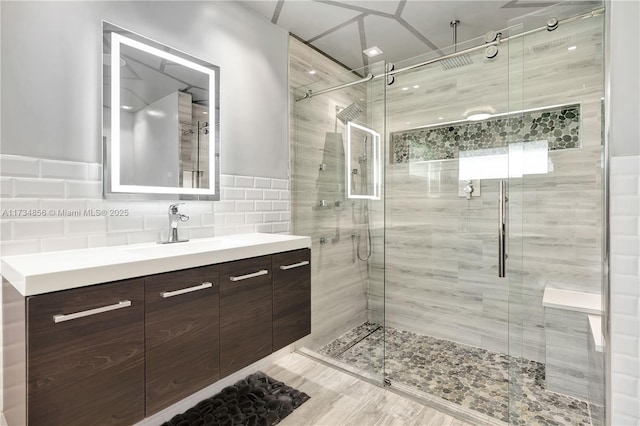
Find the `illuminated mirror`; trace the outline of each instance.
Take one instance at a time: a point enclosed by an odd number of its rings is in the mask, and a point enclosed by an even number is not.
[[[146,198],[219,200],[219,68],[206,62],[111,24],[103,22],[103,113],[105,152],[103,164],[104,172],[104,193],[107,198]]]
[[[347,134],[346,153],[347,194],[349,199],[365,199],[380,200],[381,187],[381,165],[380,134],[371,129],[348,121],[346,129]]]

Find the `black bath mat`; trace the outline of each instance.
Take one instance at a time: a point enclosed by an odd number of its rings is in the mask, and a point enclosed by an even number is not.
[[[211,426],[215,425],[226,426],[244,425],[251,426],[268,426],[275,425],[310,398],[307,394],[292,388],[277,380],[272,378],[261,372],[256,372],[230,386],[226,387],[219,393],[202,401],[182,414],[177,415],[161,426]]]

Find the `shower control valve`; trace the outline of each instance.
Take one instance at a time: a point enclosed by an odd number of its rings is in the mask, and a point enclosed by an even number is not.
[[[327,165],[323,163],[319,165],[319,170],[322,171],[326,171],[327,167]]]

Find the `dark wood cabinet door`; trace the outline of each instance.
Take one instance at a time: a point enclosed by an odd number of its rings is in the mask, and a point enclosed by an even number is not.
[[[272,353],[272,289],[271,256],[264,256],[255,258],[232,262],[220,265],[221,298],[220,303],[220,361],[221,377],[226,376]]]
[[[310,249],[303,249],[294,251],[276,254],[272,256],[273,277],[273,352],[311,333],[311,276]]]
[[[146,311],[145,315],[146,345],[146,415],[151,415],[203,388],[219,380],[219,283],[217,266],[203,267],[149,276],[145,278]]]
[[[27,297],[27,383],[27,421],[30,426],[79,425],[130,425],[144,419],[144,279],[140,278]]]

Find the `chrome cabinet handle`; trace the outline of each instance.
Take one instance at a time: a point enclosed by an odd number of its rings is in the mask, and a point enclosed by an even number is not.
[[[58,323],[71,320],[98,314],[111,311],[128,307],[132,306],[132,302],[128,300],[124,300],[116,304],[106,306],[83,311],[78,312],[70,314],[64,314],[54,315],[53,318],[54,323]]]
[[[212,282],[203,282],[202,284],[195,286],[177,290],[173,291],[166,291],[160,293],[161,297],[167,298],[179,295],[196,291],[212,287]]]
[[[287,270],[303,266],[309,265],[310,262],[308,261],[303,261],[298,263],[287,265],[281,265],[280,268],[282,270]]]
[[[267,270],[259,270],[261,271],[240,276],[230,276],[230,281],[234,282],[243,280],[259,276],[266,275],[270,272]]]
[[[506,202],[508,201],[506,195],[506,182],[503,180],[499,182],[499,200],[498,235],[498,277],[506,277]]]

